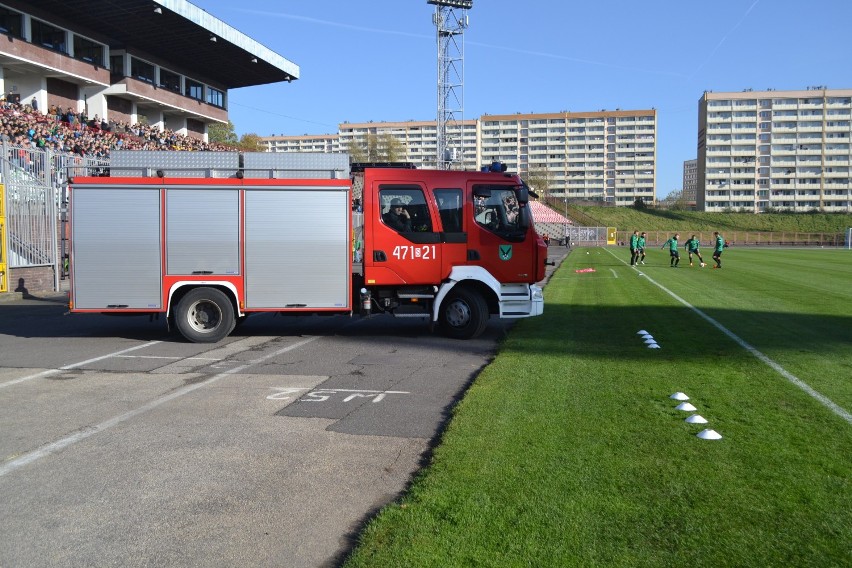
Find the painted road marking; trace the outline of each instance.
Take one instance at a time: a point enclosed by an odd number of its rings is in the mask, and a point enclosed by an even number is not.
[[[325,388],[313,389],[309,388],[287,387],[269,387],[279,391],[272,395],[265,397],[269,400],[288,400],[296,397],[297,393],[308,391],[302,398],[299,398],[299,402],[323,402],[328,400],[338,394],[345,393],[349,393],[343,400],[343,402],[349,402],[357,398],[368,398],[373,397],[372,403],[377,403],[384,399],[387,394],[412,394],[408,391],[396,391],[384,390],[384,391],[365,389],[347,389]]]
[[[217,361],[222,360],[218,358],[200,357],[191,357],[169,356],[138,355],[119,355],[115,358],[142,359],[156,359],[177,360],[194,361],[192,360],[209,361]]]
[[[192,384],[156,399],[144,405],[126,413],[116,416],[93,426],[87,427],[80,431],[46,445],[36,450],[29,452],[14,460],[8,462],[0,466],[0,477],[12,472],[39,459],[56,453],[74,444],[145,413],[173,400],[272,358],[301,347],[321,337],[313,336],[248,362],[198,383]],[[99,358],[87,362],[103,359]],[[135,349],[143,347],[138,345]],[[81,365],[88,362],[76,364]],[[126,350],[118,353],[130,351]]]
[[[12,380],[5,383],[0,383],[0,388],[2,388],[24,382],[33,379],[45,377],[57,374],[63,371],[70,370],[95,362],[110,358],[121,356],[122,354],[141,349],[160,343],[160,341],[153,341],[147,343],[95,358],[54,369],[44,371],[31,375]]]
[[[848,423],[852,425],[852,414],[785,369],[779,364],[752,346],[712,318],[645,274],[639,270],[640,275],[697,314],[737,343],[743,348],[768,366],[780,374],[791,383],[802,390]],[[603,249],[624,264],[627,264],[608,249]]]

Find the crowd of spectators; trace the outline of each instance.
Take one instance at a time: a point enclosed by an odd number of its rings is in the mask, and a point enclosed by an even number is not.
[[[112,149],[141,150],[179,150],[188,151],[211,150],[231,150],[227,146],[215,143],[208,143],[198,138],[182,135],[168,129],[162,130],[155,126],[103,120],[96,115],[90,118],[83,113],[74,112],[71,108],[64,110],[52,105],[45,114],[27,104],[12,103],[0,98],[0,139],[17,146],[45,149],[90,158],[108,159]]]

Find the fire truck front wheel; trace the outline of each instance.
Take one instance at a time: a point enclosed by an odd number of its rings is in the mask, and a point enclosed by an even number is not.
[[[178,330],[188,340],[197,343],[215,343],[227,337],[235,327],[234,309],[228,297],[222,291],[212,288],[195,288],[187,293],[177,304],[175,317]]]
[[[439,319],[443,333],[450,337],[458,339],[471,339],[480,335],[486,328],[489,317],[488,307],[484,298],[477,292],[465,287],[452,290],[440,307]]]

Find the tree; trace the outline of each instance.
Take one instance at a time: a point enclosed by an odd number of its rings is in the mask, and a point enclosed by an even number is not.
[[[239,144],[234,125],[230,120],[226,124],[218,123],[210,124],[208,127],[208,138],[210,143],[221,143],[236,146]]]
[[[526,182],[528,186],[542,198],[550,195],[549,190],[551,182],[551,173],[544,168],[537,168],[533,167],[526,173],[521,175],[522,179]]]
[[[346,151],[350,158],[350,162],[355,163],[364,163],[368,162],[366,148],[358,144],[354,141],[350,141],[346,146]]]
[[[394,162],[403,161],[406,156],[406,148],[404,144],[389,133],[380,135],[372,134],[368,134],[363,144],[352,140],[347,146],[347,151],[350,157],[350,161],[354,163],[377,162]]]
[[[254,133],[248,133],[243,135],[240,139],[238,146],[240,150],[249,152],[260,152],[265,150],[264,145],[262,144],[260,136]]]
[[[381,137],[380,145],[383,149],[386,158],[380,161],[395,162],[403,161],[406,156],[406,147],[401,141],[395,138],[391,134],[387,133]]]
[[[684,192],[681,190],[675,190],[671,192],[663,199],[662,204],[665,208],[672,210],[688,210],[688,204]]]

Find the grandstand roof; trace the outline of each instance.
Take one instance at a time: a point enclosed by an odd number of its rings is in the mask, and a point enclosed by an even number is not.
[[[108,38],[110,49],[136,48],[221,83],[228,89],[299,79],[299,67],[286,59],[198,7],[184,0],[28,0],[27,5],[61,19],[98,31]]]

